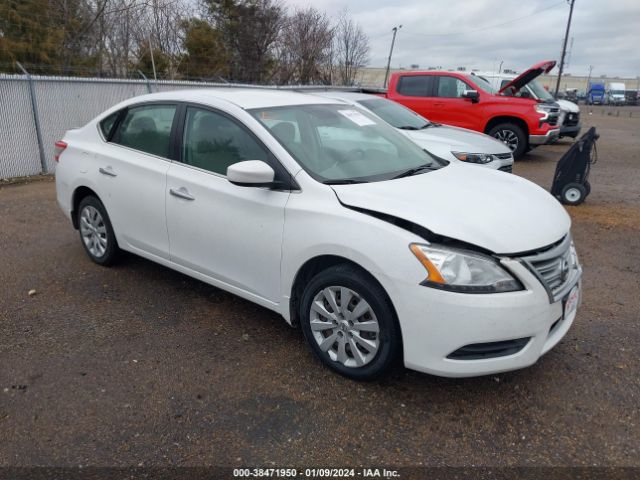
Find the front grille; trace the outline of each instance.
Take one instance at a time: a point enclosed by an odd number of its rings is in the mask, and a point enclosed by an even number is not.
[[[504,172],[511,173],[512,173],[512,169],[513,169],[512,165],[507,165],[509,166],[504,166],[499,168],[499,170]]]
[[[497,154],[492,154],[497,158],[503,160],[512,158],[512,153],[501,153]]]
[[[577,113],[571,113],[571,112],[566,114],[564,123],[562,124],[565,126],[575,126],[579,124],[579,116],[580,116],[579,112]]]
[[[556,301],[564,295],[567,288],[575,283],[581,272],[577,257],[571,246],[572,243],[570,235],[567,235],[557,244],[547,249],[521,258],[530,268],[536,275],[550,293],[551,298]]]
[[[470,344],[460,348],[449,354],[446,358],[458,360],[475,360],[501,357],[515,354],[522,350],[529,341],[530,337],[516,339],[503,341],[482,343]]]
[[[556,126],[558,123],[558,115],[556,114],[550,114],[546,121],[550,126]]]

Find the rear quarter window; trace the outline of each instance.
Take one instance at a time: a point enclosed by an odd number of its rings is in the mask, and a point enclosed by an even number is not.
[[[105,140],[108,140],[112,129],[117,119],[121,112],[121,110],[110,115],[101,121],[99,125],[100,126],[100,130]]]

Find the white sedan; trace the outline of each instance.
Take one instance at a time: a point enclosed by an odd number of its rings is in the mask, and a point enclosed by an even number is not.
[[[581,268],[571,239],[569,215],[551,195],[527,180],[488,169],[476,169],[433,157],[378,118],[339,101],[293,92],[231,88],[151,94],[122,102],[79,129],[69,131],[56,145],[56,182],[58,203],[72,222],[90,259],[103,266],[113,263],[122,248],[260,304],[281,314],[291,325],[300,325],[312,350],[331,369],[357,380],[380,376],[398,359],[411,369],[446,376],[473,376],[527,367],[561,340],[574,320],[580,297]]]
[[[499,170],[511,173],[513,168],[514,159],[510,148],[500,141],[491,136],[466,129],[431,122],[420,115],[394,101],[374,95],[355,92],[335,90],[314,92],[315,95],[343,101],[374,114],[400,131],[430,153],[446,160],[461,161],[471,165],[475,165]]]

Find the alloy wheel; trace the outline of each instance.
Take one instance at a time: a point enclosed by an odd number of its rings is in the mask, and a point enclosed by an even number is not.
[[[519,142],[517,135],[511,130],[503,129],[505,130],[500,130],[495,133],[495,138],[501,141],[507,145],[513,153],[518,148]]]

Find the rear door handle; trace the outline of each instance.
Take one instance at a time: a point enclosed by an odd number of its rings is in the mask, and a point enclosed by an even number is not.
[[[169,191],[171,195],[187,200],[191,201],[195,200],[195,197],[190,194],[186,188],[182,187],[178,188],[179,189],[172,188],[171,187]]]
[[[114,170],[110,167],[104,168],[100,167],[99,170],[100,173],[108,176],[115,177],[118,175],[113,171]]]

